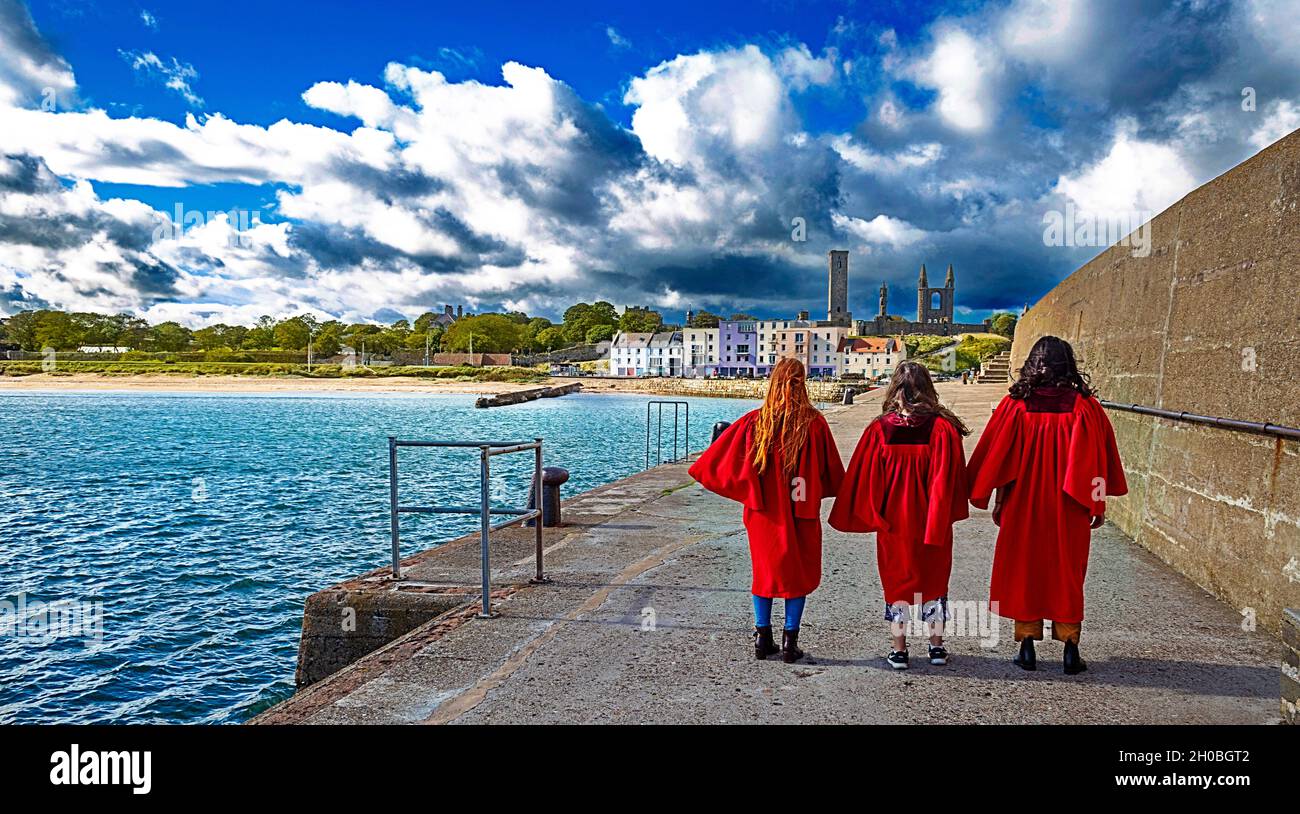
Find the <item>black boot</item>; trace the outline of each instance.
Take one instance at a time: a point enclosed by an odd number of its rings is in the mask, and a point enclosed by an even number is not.
[[[1068,641],[1064,643],[1063,664],[1065,674],[1070,675],[1074,675],[1083,672],[1087,669],[1086,663],[1081,659],[1078,644],[1072,641]]]
[[[771,626],[755,626],[754,637],[755,658],[758,660],[763,660],[772,655],[776,654],[779,650],[774,640]]]
[[[1030,671],[1036,670],[1036,656],[1033,639],[1027,637],[1022,640],[1019,654],[1013,659],[1013,663],[1025,670]]]
[[[805,652],[798,648],[798,636],[799,632],[797,628],[794,630],[784,630],[781,650],[783,663],[794,663],[805,656]]]

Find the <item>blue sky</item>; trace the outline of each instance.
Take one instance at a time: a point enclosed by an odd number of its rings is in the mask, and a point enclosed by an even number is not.
[[[1045,214],[1070,209],[1099,218],[1131,217],[1134,225],[1300,125],[1297,0],[917,3],[286,3],[251,11],[182,4],[0,1],[0,230],[0,315],[36,306],[130,312],[198,324],[309,312],[358,320],[411,316],[449,301],[477,310],[516,308],[555,317],[577,299],[656,305],[675,321],[688,308],[775,316],[822,307],[827,249],[851,250],[851,310],[871,317],[881,281],[891,285],[891,312],[910,317],[917,269],[957,268],[959,318],[972,320],[1033,301],[1105,245],[1049,246],[1043,239]],[[240,230],[209,213],[246,210]],[[791,239],[795,218],[806,224],[806,240]],[[162,230],[179,211],[188,228]]]

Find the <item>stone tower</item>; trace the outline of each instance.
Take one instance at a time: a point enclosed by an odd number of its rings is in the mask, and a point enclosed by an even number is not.
[[[883,281],[879,293],[879,311],[878,316],[883,318],[887,316],[888,287]]]
[[[928,284],[926,267],[922,264],[918,280],[917,311],[917,323],[952,323],[954,319],[955,281],[953,266],[949,265],[943,288],[931,288]]]
[[[848,280],[849,252],[845,250],[830,250],[829,255],[828,284],[828,304],[827,321],[833,326],[849,326],[853,323],[848,307]]]

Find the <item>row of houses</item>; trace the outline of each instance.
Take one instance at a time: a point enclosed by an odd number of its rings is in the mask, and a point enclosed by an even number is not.
[[[691,328],[653,333],[620,333],[615,336],[609,351],[609,374],[624,377],[642,376],[751,378],[767,376],[780,358],[799,358],[812,377],[837,378],[849,374],[867,379],[887,374],[907,356],[906,346],[899,337],[851,337],[852,328],[800,319],[788,320],[760,320],[722,321],[717,328]]]

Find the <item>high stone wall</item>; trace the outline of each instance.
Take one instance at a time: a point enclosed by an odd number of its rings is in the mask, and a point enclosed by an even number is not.
[[[1133,258],[1130,247],[1113,246],[1057,285],[1018,322],[1011,367],[1017,370],[1036,338],[1049,333],[1070,340],[1103,400],[1300,427],[1300,134],[1298,130],[1230,171],[1194,191],[1153,220],[1150,256]],[[1111,502],[1108,515],[1123,531],[1202,587],[1275,633],[1280,629],[1283,607],[1300,607],[1300,443],[1112,411],[1111,415],[1131,492]],[[1134,632],[1140,632],[1141,595],[1134,596]]]

